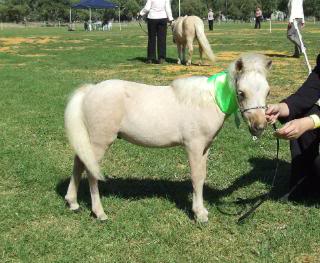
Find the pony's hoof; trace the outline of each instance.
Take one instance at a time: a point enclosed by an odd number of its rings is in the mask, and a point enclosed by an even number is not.
[[[178,65],[181,65],[181,61],[179,59],[177,62]]]
[[[186,66],[190,66],[191,64],[191,62],[189,60],[187,63],[186,61]]]
[[[205,209],[202,210],[198,212],[195,212],[195,218],[198,223],[207,223],[208,221],[208,211]]]
[[[68,206],[70,210],[76,213],[80,212],[81,208],[80,210],[80,207],[78,203],[71,203],[66,200],[66,206]]]
[[[91,216],[92,216],[102,222],[107,220],[108,218],[106,214],[104,213],[102,213],[98,215],[92,211],[91,212]]]

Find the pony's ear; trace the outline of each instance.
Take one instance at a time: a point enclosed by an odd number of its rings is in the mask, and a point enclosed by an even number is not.
[[[243,69],[243,62],[241,58],[239,59],[235,62],[235,67],[237,73],[238,71],[238,73],[242,71]]]
[[[267,70],[270,70],[272,66],[272,60],[267,60],[266,66]]]

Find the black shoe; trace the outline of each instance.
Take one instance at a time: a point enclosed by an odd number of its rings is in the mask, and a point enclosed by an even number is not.
[[[161,58],[158,60],[158,64],[163,64],[165,61],[165,59]]]
[[[300,58],[300,54],[293,54],[292,57],[295,58]]]

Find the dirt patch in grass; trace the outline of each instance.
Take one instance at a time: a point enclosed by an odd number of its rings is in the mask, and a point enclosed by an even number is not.
[[[50,55],[46,54],[22,54],[24,55],[20,55],[18,56],[27,57],[45,57]],[[51,54],[50,56],[52,56]]]
[[[73,43],[77,44],[84,43],[84,41],[80,40],[66,40],[62,42],[69,43]]]
[[[29,38],[17,37],[14,37],[10,38],[0,38],[0,43],[1,41],[3,45],[8,46],[18,45],[23,43],[36,44],[46,44],[50,42],[56,41],[57,37],[45,37],[35,38],[31,37]]]
[[[6,52],[10,50],[10,47],[1,47],[0,50],[0,52]]]
[[[87,48],[85,47],[60,47],[56,48],[46,48],[41,50],[50,51],[59,51],[74,50],[84,50]]]
[[[218,60],[222,60],[229,61],[236,59],[241,53],[239,52],[221,52],[217,54]]]
[[[42,45],[46,44],[50,42],[55,42],[57,39],[57,37],[41,37],[37,38],[33,37],[28,38],[18,37],[13,37],[9,38],[0,38],[0,44],[4,46],[0,48],[0,52],[12,53],[13,52],[12,49],[17,47],[18,45],[23,44],[38,44]]]
[[[224,69],[220,67],[210,66],[201,66],[193,65],[189,66],[179,65],[169,65],[162,68],[161,67],[161,72],[165,74],[166,73],[176,73],[181,77],[200,76],[207,76],[212,75]]]

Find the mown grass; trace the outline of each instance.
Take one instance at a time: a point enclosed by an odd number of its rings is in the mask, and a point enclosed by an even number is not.
[[[211,75],[224,68],[242,52],[255,51],[266,54],[273,59],[273,69],[269,78],[271,89],[270,101],[278,101],[291,93],[303,82],[308,73],[302,59],[290,58],[293,46],[286,38],[286,24],[276,24],[270,34],[266,23],[260,31],[253,30],[251,24],[228,24],[216,25],[213,33],[206,32],[218,59],[214,66],[194,66],[188,67],[175,65],[176,50],[168,35],[168,50],[169,64],[148,66],[143,63],[146,51],[146,36],[135,24],[124,27],[121,32],[116,27],[110,32],[85,32],[79,28],[76,32],[68,32],[63,28],[3,29],[0,33],[0,86],[1,90],[0,165],[1,178],[0,185],[0,262],[7,262],[320,262],[320,217],[319,202],[281,203],[277,198],[286,192],[288,187],[289,159],[288,144],[281,141],[280,164],[280,174],[276,182],[275,192],[270,201],[265,202],[251,218],[241,225],[235,224],[239,213],[270,187],[274,167],[275,143],[270,128],[259,141],[252,141],[244,124],[238,130],[230,117],[212,147],[208,165],[208,175],[204,195],[210,215],[209,223],[203,226],[194,222],[191,212],[191,189],[187,159],[182,148],[160,149],[150,149],[138,147],[119,140],[112,146],[103,163],[103,170],[108,182],[100,184],[103,205],[109,217],[108,222],[101,224],[90,216],[90,200],[87,182],[82,180],[79,199],[83,211],[75,215],[65,207],[64,198],[72,168],[72,151],[64,135],[63,114],[68,96],[80,84],[115,78],[160,85],[167,84],[176,77],[192,75]],[[312,66],[318,51],[319,25],[308,24],[303,32]],[[239,197],[246,199],[245,204],[238,204],[234,202]]]

